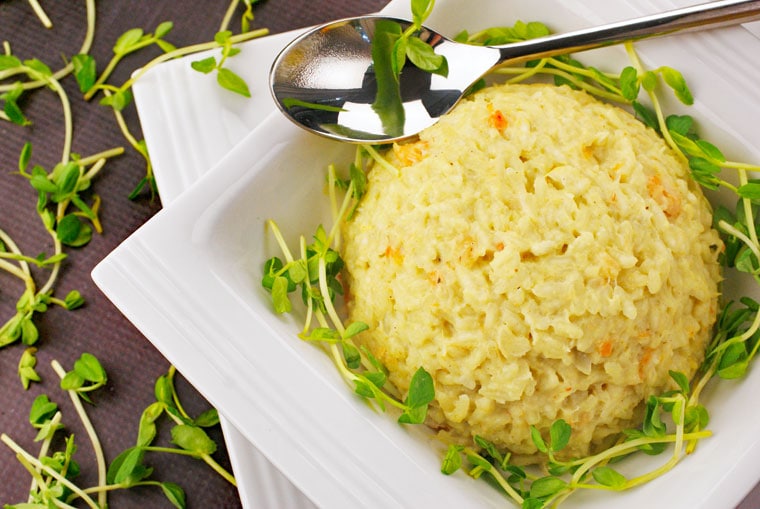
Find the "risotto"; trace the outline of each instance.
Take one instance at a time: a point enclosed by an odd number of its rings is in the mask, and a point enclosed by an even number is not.
[[[371,327],[358,338],[389,369],[389,382],[403,395],[416,369],[422,365],[434,378],[436,395],[426,422],[449,442],[471,444],[475,435],[483,436],[525,463],[538,459],[530,433],[531,424],[545,433],[555,419],[564,418],[574,429],[566,456],[586,455],[610,444],[622,430],[639,424],[647,397],[675,387],[667,372],[674,369],[692,377],[701,363],[716,315],[720,269],[717,258],[723,244],[711,226],[711,207],[688,175],[688,168],[657,134],[626,112],[567,87],[537,84],[492,86],[467,99],[437,125],[422,133],[417,141],[393,147],[386,155],[399,172],[376,166],[369,174],[367,192],[353,219],[345,224],[342,254],[345,263],[350,321],[363,321]]]

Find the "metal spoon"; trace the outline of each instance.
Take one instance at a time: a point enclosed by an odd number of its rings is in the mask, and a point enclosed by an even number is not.
[[[426,28],[421,31],[420,37],[448,60],[449,73],[446,78],[420,70],[407,62],[401,73],[400,86],[404,112],[402,125],[390,130],[372,107],[377,91],[371,51],[372,39],[379,20],[388,19],[399,23],[404,30],[410,25],[409,21],[373,16],[345,19],[320,26],[297,38],[283,50],[274,62],[270,74],[270,87],[276,103],[283,113],[299,126],[324,136],[342,141],[358,143],[395,141],[413,136],[433,124],[456,104],[474,83],[495,66],[506,62],[517,63],[533,59],[586,50],[653,36],[746,22],[760,18],[760,0],[721,0],[608,25],[493,47],[474,46],[454,42]]]

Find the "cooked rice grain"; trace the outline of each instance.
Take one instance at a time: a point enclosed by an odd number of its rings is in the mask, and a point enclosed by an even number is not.
[[[553,421],[562,417],[574,428],[567,456],[585,455],[609,444],[621,430],[639,424],[645,398],[674,387],[667,371],[681,371],[691,378],[700,365],[716,314],[720,270],[717,259],[722,243],[711,225],[711,209],[683,163],[658,135],[620,108],[599,102],[585,93],[549,85],[505,85],[486,89],[466,100],[413,143],[395,146],[386,157],[401,170],[398,174],[378,166],[370,172],[368,190],[353,220],[344,227],[350,321],[365,321],[371,328],[359,338],[388,368],[390,382],[404,395],[415,370],[422,365],[435,379],[436,397],[427,421],[446,440],[468,444],[479,434],[527,463],[538,459],[529,431],[532,424],[545,433]]]

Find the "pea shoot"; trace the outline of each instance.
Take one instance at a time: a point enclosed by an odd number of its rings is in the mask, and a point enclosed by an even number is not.
[[[72,152],[74,126],[70,100],[62,81],[71,75],[76,79],[81,93],[88,99],[102,91],[101,103],[113,109],[116,120],[126,139],[147,162],[146,176],[129,196],[134,200],[147,185],[154,196],[156,190],[150,160],[144,140],[137,140],[128,130],[122,111],[132,103],[131,85],[153,66],[170,59],[223,46],[227,57],[237,52],[232,45],[269,33],[266,29],[250,30],[255,0],[243,0],[242,26],[244,35],[224,35],[218,41],[177,48],[166,40],[174,25],[169,21],[160,23],[152,34],[138,28],[129,30],[116,39],[111,60],[100,75],[95,61],[90,54],[95,32],[96,12],[94,0],[84,0],[86,7],[86,27],[79,51],[55,70],[36,58],[17,58],[8,42],[3,42],[0,51],[0,120],[25,129],[35,123],[24,111],[25,95],[40,90],[50,90],[58,97],[63,115],[63,143],[59,162],[47,169],[33,162],[32,143],[25,144],[18,158],[17,176],[24,178],[38,195],[35,211],[50,239],[52,253],[27,254],[20,250],[17,243],[0,226],[0,269],[18,279],[23,287],[13,316],[0,325],[0,348],[20,342],[27,346],[18,362],[18,375],[24,389],[43,381],[37,361],[37,346],[41,337],[35,321],[53,305],[73,311],[86,303],[79,291],[73,289],[63,296],[56,295],[58,276],[69,255],[67,250],[85,247],[95,234],[102,231],[99,213],[101,201],[93,189],[96,178],[109,160],[124,153],[122,146],[85,156]],[[43,393],[31,405],[29,423],[36,431],[40,448],[37,454],[29,453],[5,433],[0,434],[0,441],[12,450],[32,479],[28,500],[7,508],[46,507],[70,507],[75,504],[93,508],[107,507],[107,494],[113,490],[142,486],[159,488],[174,507],[186,507],[185,493],[178,484],[153,479],[153,469],[144,462],[146,454],[170,453],[200,459],[234,486],[236,480],[212,458],[217,446],[204,430],[219,424],[218,412],[212,408],[192,419],[184,409],[174,388],[174,367],[156,382],[156,402],[142,412],[136,444],[108,464],[94,427],[90,421],[83,403],[92,402],[93,395],[109,383],[106,373],[98,358],[85,352],[67,372],[56,360],[50,364],[60,379],[59,388],[68,394],[85,429],[95,456],[98,485],[84,488],[76,484],[82,467],[75,458],[78,447],[73,435],[58,439],[63,426],[63,416],[57,404]],[[151,45],[158,46],[165,52],[137,71],[129,81],[118,87],[107,83],[112,72],[125,56]],[[155,444],[159,420],[165,414],[173,424],[171,431],[173,448]],[[51,28],[52,22],[36,0],[28,0],[44,27]],[[241,0],[232,0],[219,32],[224,32]],[[51,451],[59,443],[64,444],[61,450]]]
[[[298,336],[303,340],[322,346],[331,357],[343,379],[351,386],[357,395],[384,411],[390,406],[401,412],[398,421],[405,424],[420,424],[424,422],[429,404],[433,401],[435,394],[432,377],[422,366],[413,374],[407,396],[401,401],[384,389],[387,378],[387,369],[368,349],[356,345],[354,338],[369,328],[363,321],[344,324],[334,305],[335,299],[344,292],[339,277],[344,264],[337,250],[340,244],[339,227],[342,220],[353,212],[366,187],[365,169],[374,159],[376,152],[359,146],[355,161],[350,167],[348,179],[338,179],[335,165],[328,168],[328,181],[335,220],[329,232],[319,225],[310,244],[302,236],[299,245],[300,256],[293,255],[275,222],[271,220],[267,223],[282,250],[284,260],[275,256],[266,261],[261,285],[270,292],[274,310],[278,313],[288,313],[294,311],[289,295],[300,290],[301,299],[305,306],[305,317],[303,329]],[[345,190],[345,196],[339,205],[336,192],[338,188]]]
[[[156,401],[142,412],[135,446],[128,448],[107,464],[97,433],[82,402],[92,402],[89,394],[105,386],[108,379],[106,372],[98,359],[90,353],[84,353],[75,362],[71,371],[66,371],[56,360],[50,364],[60,379],[60,388],[69,395],[88,437],[96,459],[97,482],[95,486],[81,487],[76,480],[84,466],[79,464],[75,456],[78,448],[73,435],[65,436],[63,450],[51,451],[57,436],[64,429],[62,413],[57,404],[44,394],[37,396],[30,407],[29,422],[36,431],[35,442],[40,442],[40,451],[35,455],[25,450],[7,434],[0,434],[0,441],[15,452],[18,460],[29,472],[32,478],[28,503],[41,507],[68,507],[78,501],[94,509],[108,507],[107,494],[115,490],[142,487],[154,487],[160,489],[172,505],[181,509],[186,507],[185,492],[177,483],[153,479],[153,469],[145,463],[147,454],[175,454],[201,459],[230,483],[235,484],[235,478],[211,458],[218,446],[203,429],[219,425],[216,409],[210,409],[193,419],[185,412],[174,386],[175,368],[171,367],[168,373],[158,378],[155,384]],[[159,419],[165,413],[174,424],[171,430],[172,443],[177,447],[168,447],[155,444]],[[5,508],[23,509],[30,506],[20,503]]]

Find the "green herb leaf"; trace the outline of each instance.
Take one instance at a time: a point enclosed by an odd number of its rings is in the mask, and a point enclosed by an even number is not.
[[[288,279],[282,276],[274,277],[271,292],[275,311],[280,314],[290,312],[292,309],[292,304],[288,297],[288,291],[289,283]]]
[[[173,483],[167,482],[162,482],[161,485],[162,490],[167,499],[176,507],[179,509],[185,509],[186,505],[186,499],[184,490],[178,485]]]
[[[132,447],[124,451],[113,460],[108,469],[106,478],[109,484],[122,484],[127,487],[133,486],[151,475],[152,469],[146,467],[142,464],[144,455],[144,450],[139,447]]]
[[[569,441],[572,431],[570,425],[562,419],[555,420],[550,428],[550,439],[552,453],[560,451],[566,447]]]
[[[117,55],[123,55],[128,53],[133,50],[133,48],[142,38],[144,34],[143,30],[139,28],[134,28],[123,33],[117,40],[113,48],[113,53]]]
[[[659,132],[659,123],[656,115],[654,111],[637,101],[633,101],[632,105],[637,117],[647,126]]]
[[[352,338],[360,333],[369,329],[369,327],[366,323],[362,322],[353,322],[346,327],[342,337],[345,339]]]
[[[217,72],[217,81],[222,87],[245,97],[251,97],[251,94],[245,81],[238,75],[229,69],[227,68],[220,68]]]
[[[35,398],[31,406],[29,417],[29,421],[33,427],[37,428],[41,427],[44,422],[50,420],[58,410],[58,405],[50,400],[47,395],[41,394]]]
[[[174,390],[171,380],[165,375],[161,375],[156,380],[154,387],[154,394],[157,401],[167,406],[174,407],[174,402],[173,398]]]
[[[567,482],[557,477],[551,476],[547,476],[535,480],[531,485],[530,490],[530,497],[533,498],[539,499],[552,496],[558,493],[567,487]]]
[[[18,364],[18,374],[25,391],[30,387],[31,382],[40,382],[41,378],[34,368],[36,367],[37,361],[36,355],[37,349],[32,347],[24,350]]]
[[[677,384],[684,395],[688,396],[690,392],[690,386],[689,381],[686,375],[681,372],[674,371],[669,369],[669,374],[671,377]]]
[[[82,296],[80,292],[76,290],[71,290],[66,296],[64,300],[65,308],[68,310],[72,310],[77,309],[81,307],[85,304],[85,300]],[[47,260],[53,260],[52,259]]]
[[[549,449],[548,448],[539,430],[534,426],[532,424],[530,428],[531,432],[531,437],[534,444],[539,451],[543,453],[547,453]]]
[[[631,66],[627,66],[622,71],[619,79],[620,83],[621,93],[625,99],[633,101],[638,97],[639,93],[640,83],[639,85],[637,70]]]
[[[601,466],[593,469],[592,474],[593,478],[601,485],[610,487],[616,489],[621,489],[625,487],[627,481],[624,476],[609,466]]]
[[[405,404],[411,407],[421,407],[427,405],[432,402],[435,396],[434,384],[431,376],[424,368],[419,367],[411,379],[409,391],[406,399]]]
[[[427,410],[427,405],[434,399],[435,393],[433,380],[430,374],[420,366],[413,376],[410,383],[410,387],[404,403],[407,407],[405,411],[398,419],[400,423],[415,424],[423,423],[426,416]]]
[[[78,360],[75,361],[74,366],[74,370],[83,380],[99,384],[105,383],[107,379],[106,373],[98,359],[94,355],[87,353],[83,353]]]
[[[85,224],[74,214],[68,214],[59,221],[56,231],[57,238],[64,244],[73,247],[80,247],[89,243],[92,237],[92,229],[89,225]]]
[[[204,74],[208,74],[215,70],[217,65],[216,58],[212,56],[200,60],[191,62],[191,68]]]
[[[34,345],[38,341],[39,337],[39,332],[30,315],[24,319],[20,322],[20,329],[21,335],[20,335],[22,343],[29,346]]]
[[[462,459],[461,454],[463,447],[452,443],[448,448],[447,452],[442,462],[441,468],[441,472],[446,475],[450,475],[459,470],[462,466]]]
[[[413,37],[408,39],[405,48],[405,54],[413,64],[422,70],[443,75],[444,76],[448,75],[448,70],[444,65],[445,60],[443,56],[435,53],[433,48],[428,44],[417,38]]]
[[[154,37],[160,39],[164,37],[169,34],[169,33],[173,28],[173,22],[169,21],[161,22],[157,27],[154,32]]]
[[[160,402],[154,402],[143,411],[139,422],[138,435],[136,443],[137,448],[150,445],[157,435],[157,427],[155,422],[163,412],[165,408],[164,404]]]
[[[214,408],[205,411],[193,420],[193,423],[197,426],[205,428],[211,427],[220,423],[219,418],[218,411]]]
[[[433,0],[411,0],[411,9],[413,17],[413,23],[417,26],[422,25],[432,11],[435,1]]]
[[[217,447],[214,441],[210,439],[204,430],[198,427],[189,425],[182,424],[173,427],[171,431],[172,438],[172,442],[182,448],[200,455],[209,455],[215,452]]]
[[[21,61],[16,57],[12,55],[4,54],[0,54],[0,71],[5,70],[12,69],[18,67],[22,65]]]
[[[73,71],[76,80],[82,93],[89,91],[95,85],[97,78],[96,60],[91,56],[86,54],[79,54],[72,57]]]
[[[60,385],[63,390],[71,390],[75,391],[83,387],[85,381],[79,374],[74,371],[69,371],[61,380]]]
[[[669,67],[661,67],[660,71],[666,83],[674,92],[676,96],[683,104],[690,105],[694,102],[693,97],[682,74],[678,71]]]

